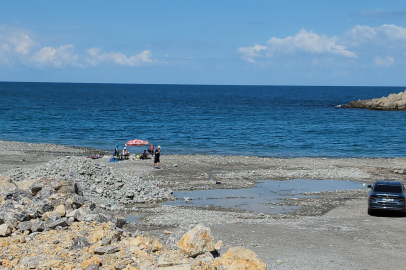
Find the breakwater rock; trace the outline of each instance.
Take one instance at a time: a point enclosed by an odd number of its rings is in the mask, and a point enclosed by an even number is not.
[[[366,100],[351,101],[348,105],[339,105],[340,108],[364,108],[374,110],[406,110],[406,90],[403,92],[401,92],[397,94],[391,94],[388,96],[374,99]]]

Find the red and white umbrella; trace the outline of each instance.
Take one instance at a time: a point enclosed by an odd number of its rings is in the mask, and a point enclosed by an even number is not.
[[[147,141],[136,139],[129,141],[124,145],[129,146],[143,146],[149,144],[148,141]]]

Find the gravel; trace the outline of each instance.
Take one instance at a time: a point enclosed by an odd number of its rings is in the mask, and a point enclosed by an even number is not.
[[[406,158],[383,159],[379,158],[342,158],[338,159],[316,158],[298,158],[288,159],[236,156],[185,155],[162,155],[161,160],[164,169],[152,169],[152,160],[131,160],[115,163],[109,162],[109,158],[93,160],[85,156],[102,152],[98,150],[48,144],[36,144],[0,141],[0,146],[3,150],[0,156],[0,175],[10,179],[20,187],[30,187],[38,178],[50,178],[76,182],[86,198],[110,211],[124,211],[139,218],[141,222],[132,225],[131,230],[146,230],[166,241],[168,237],[163,233],[164,229],[186,226],[192,223],[203,223],[208,226],[224,241],[225,246],[243,245],[255,251],[268,265],[269,269],[368,269],[373,267],[386,268],[385,262],[370,263],[377,260],[371,256],[370,247],[383,245],[388,248],[383,252],[390,262],[390,267],[402,267],[400,258],[404,256],[403,248],[397,249],[398,243],[406,240],[402,233],[404,218],[371,217],[366,214],[366,205],[367,189],[324,192],[297,200],[286,199],[283,203],[287,206],[298,206],[300,210],[278,215],[272,215],[215,207],[183,207],[160,205],[160,201],[173,200],[172,191],[251,187],[258,180],[317,179],[322,180],[347,180],[368,183],[384,179],[405,182]]]

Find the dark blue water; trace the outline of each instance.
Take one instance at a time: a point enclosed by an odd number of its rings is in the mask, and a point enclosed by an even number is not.
[[[197,153],[286,157],[314,156],[319,157],[391,157],[406,156],[406,148],[404,142],[406,131],[406,112],[390,111],[376,111],[356,109],[335,109],[335,105],[348,103],[353,100],[377,98],[404,91],[405,87],[323,87],[301,86],[219,86],[95,84],[37,83],[18,83],[0,82],[0,139],[39,143],[44,142],[80,146],[86,146],[110,150],[118,143],[121,148],[126,141],[137,138],[147,140],[155,145],[161,145],[163,153],[193,154]]]

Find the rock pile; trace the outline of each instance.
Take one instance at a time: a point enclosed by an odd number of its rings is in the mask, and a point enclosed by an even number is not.
[[[173,270],[199,269],[204,270],[251,269],[266,269],[265,265],[253,252],[242,247],[232,248],[222,256],[220,256],[221,241],[215,244],[213,235],[210,229],[200,224],[185,234],[177,243],[177,248],[166,247],[156,238],[145,235],[140,232],[131,233],[123,229],[126,219],[105,213],[87,194],[92,195],[91,191],[86,190],[94,179],[91,177],[101,178],[103,183],[112,180],[118,181],[117,175],[107,168],[101,167],[90,162],[69,163],[73,169],[69,171],[65,163],[70,159],[60,159],[55,163],[49,163],[45,166],[39,167],[27,174],[16,170],[8,175],[13,179],[2,177],[0,183],[3,188],[0,192],[0,270],[8,269],[127,269],[152,270],[156,269]],[[75,176],[82,180],[80,185],[75,181],[70,181],[70,172],[76,172]],[[124,177],[120,181],[125,188],[127,183]]]
[[[138,175],[129,175],[112,169],[112,168],[83,157],[72,156],[68,157],[58,158],[40,166],[30,169],[18,169],[9,171],[4,175],[16,184],[22,184],[39,179],[48,179],[52,185],[58,185],[66,191],[66,185],[73,186],[79,195],[82,195],[86,198],[91,198],[92,201],[102,208],[114,211],[136,203],[153,203],[168,200],[172,198],[172,191],[159,188],[157,181],[143,179]],[[37,183],[42,189],[42,193],[49,193],[49,195],[57,191],[52,187],[43,183]]]
[[[183,236],[178,245],[179,249],[167,249],[157,238],[137,233],[130,233],[117,228],[113,223],[109,222],[102,224],[91,222],[81,221],[71,225],[69,229],[58,229],[31,234],[27,231],[22,232],[16,231],[11,236],[0,238],[0,269],[99,269],[114,270],[121,269],[154,270],[229,270],[233,269],[258,270],[266,270],[266,264],[251,251],[242,247],[231,248],[220,257],[221,241],[215,244],[210,229],[200,224]]]
[[[125,219],[101,212],[99,207],[82,196],[83,194],[76,184],[70,184],[65,181],[57,181],[46,179],[35,180],[26,190],[19,187],[11,181],[3,178],[1,182],[5,182],[10,185],[0,191],[0,237],[8,236],[14,232],[25,232],[28,234],[33,234],[58,228],[64,228],[68,227],[75,222],[84,221],[92,221],[101,223],[110,221],[114,223],[118,228],[122,228],[125,223]]]
[[[401,92],[397,94],[391,94],[387,97],[377,98],[378,99],[364,100],[352,101],[347,105],[341,105],[341,108],[365,108],[375,110],[406,110],[406,90],[403,92]]]

